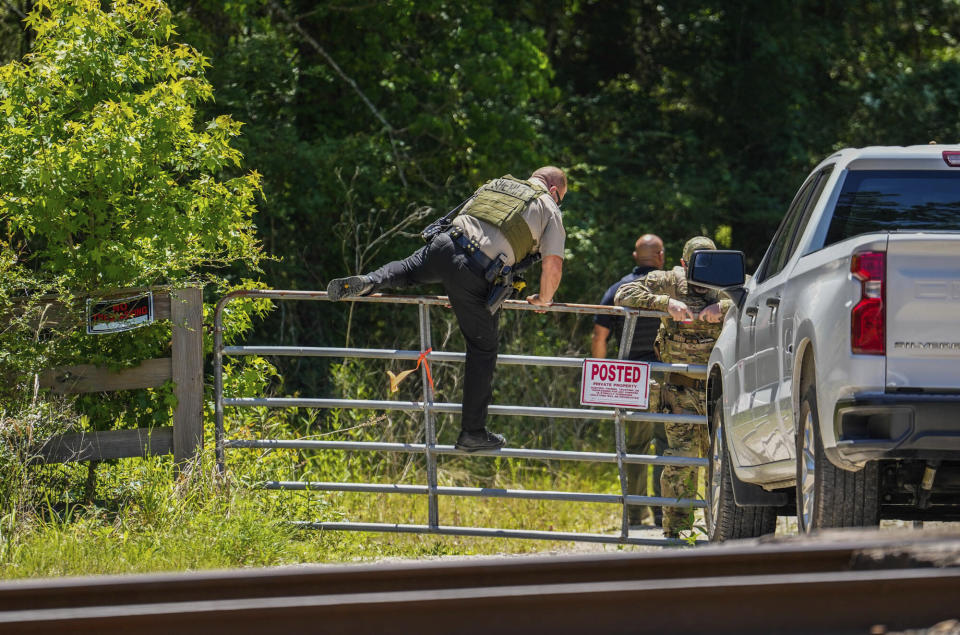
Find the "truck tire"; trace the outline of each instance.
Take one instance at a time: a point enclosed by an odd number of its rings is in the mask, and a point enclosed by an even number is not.
[[[714,409],[709,456],[709,464],[707,478],[707,503],[705,514],[709,540],[714,542],[733,539],[752,538],[775,532],[776,525],[776,508],[758,506],[738,507],[735,502],[732,479],[736,478],[725,443],[722,408],[718,406]]]
[[[825,456],[821,437],[815,387],[811,385],[804,395],[800,405],[796,442],[797,452],[797,520],[800,533],[808,533],[816,529],[836,527],[875,526],[879,525],[879,474],[877,462],[869,462],[861,471],[853,472],[836,467]]]

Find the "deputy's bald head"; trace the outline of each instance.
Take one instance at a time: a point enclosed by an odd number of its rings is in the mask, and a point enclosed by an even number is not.
[[[637,239],[633,255],[634,259],[638,265],[662,268],[664,261],[664,248],[662,240],[659,236],[652,234],[646,234]]]

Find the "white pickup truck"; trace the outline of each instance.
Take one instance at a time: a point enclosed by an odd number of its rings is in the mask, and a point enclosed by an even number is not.
[[[723,290],[735,301],[709,359],[707,401],[711,443],[706,518],[711,541],[754,536],[774,531],[777,515],[796,515],[801,533],[828,527],[877,525],[880,519],[960,520],[960,146],[934,146],[846,148],[823,160],[802,184],[753,276],[745,281],[742,252],[696,251],[687,271],[690,282]]]

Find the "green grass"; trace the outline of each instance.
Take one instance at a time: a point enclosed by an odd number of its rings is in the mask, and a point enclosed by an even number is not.
[[[574,542],[559,541],[296,529],[289,521],[306,520],[427,524],[426,496],[312,492],[266,491],[252,486],[258,479],[275,477],[289,462],[281,453],[257,455],[229,470],[226,478],[216,476],[209,454],[202,456],[193,469],[178,477],[169,457],[118,461],[99,467],[96,503],[50,502],[29,514],[8,513],[0,521],[0,577],[9,578],[195,570],[315,563],[333,563],[430,556],[551,552],[575,549]],[[614,505],[458,497],[440,497],[439,524],[598,533],[619,531],[621,507]],[[533,467],[478,457],[454,460],[440,466],[440,484],[591,492],[616,491],[615,467],[583,466],[577,470],[546,464]],[[481,462],[488,463],[484,478],[472,477],[470,467]],[[345,480],[391,482],[389,478],[354,475]],[[422,474],[411,468],[403,482],[422,483]]]

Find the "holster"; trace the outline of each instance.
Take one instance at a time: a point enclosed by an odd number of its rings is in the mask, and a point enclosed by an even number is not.
[[[527,285],[522,273],[535,263],[540,261],[541,257],[539,251],[528,255],[515,263],[513,267],[503,266],[499,273],[499,277],[495,280],[487,301],[487,307],[491,314],[496,313],[505,301],[515,295],[519,295]]]
[[[487,300],[487,308],[490,313],[494,314],[499,310],[503,303],[513,295],[514,289],[512,285],[506,284],[495,284],[491,289],[490,293]]]
[[[521,274],[508,266],[504,266],[499,277],[495,281],[488,296],[487,303],[488,310],[491,314],[495,314],[506,300],[512,297],[525,287],[525,282]]]

